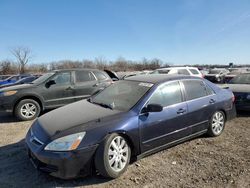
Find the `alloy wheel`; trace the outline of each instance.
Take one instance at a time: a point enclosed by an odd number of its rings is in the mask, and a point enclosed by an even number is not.
[[[21,111],[21,115],[26,118],[30,118],[34,117],[37,111],[37,108],[35,104],[31,103],[24,103],[26,104],[22,105],[20,111]]]
[[[129,153],[128,148],[129,147],[126,141],[123,137],[119,136],[116,136],[111,142],[108,151],[108,158],[109,164],[112,170],[116,171],[114,172],[119,172],[123,170],[125,167],[127,163]]]
[[[213,130],[214,134],[219,135],[223,130],[225,122],[224,118],[224,114],[223,116],[222,112],[217,112],[213,115],[212,122],[212,132]]]

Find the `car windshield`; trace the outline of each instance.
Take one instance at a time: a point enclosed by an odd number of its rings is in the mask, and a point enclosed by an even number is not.
[[[250,74],[241,74],[243,75],[239,75],[235,77],[231,80],[230,81],[229,83],[232,84],[250,84]]]
[[[42,83],[52,76],[53,74],[54,76],[55,72],[49,72],[51,73],[47,73],[37,79],[32,82],[33,84],[37,84]]]
[[[127,111],[131,109],[144,95],[153,85],[154,84],[142,82],[133,81],[123,80],[121,81],[115,82],[115,83],[105,89],[101,92],[91,98],[90,98],[89,102],[108,108],[121,111]]]

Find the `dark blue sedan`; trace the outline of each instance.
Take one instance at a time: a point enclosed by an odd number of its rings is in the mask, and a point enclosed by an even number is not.
[[[211,136],[218,136],[223,132],[226,121],[231,119],[235,116],[234,97],[231,91],[220,88],[208,81],[200,78],[187,76],[173,75],[144,75],[127,78],[129,79],[116,82],[107,88],[88,99],[77,102],[52,111],[42,116],[35,121],[26,135],[26,142],[30,159],[35,167],[54,176],[66,179],[84,175],[98,171],[101,175],[111,178],[115,178],[121,175],[126,169],[129,163],[140,158],[206,133]]]

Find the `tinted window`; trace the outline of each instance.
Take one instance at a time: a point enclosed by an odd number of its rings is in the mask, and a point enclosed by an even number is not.
[[[108,77],[103,73],[98,71],[94,71],[94,73],[98,80],[104,80]]]
[[[171,82],[173,83],[168,83],[161,86],[154,92],[149,101],[149,104],[159,104],[165,107],[166,106],[172,105],[175,104],[182,102],[182,95],[180,86],[179,82]]]
[[[190,73],[185,69],[179,69],[178,72],[178,74],[186,75],[190,75]]]
[[[88,71],[76,71],[75,73],[76,77],[76,81],[77,83],[82,82],[91,81],[95,80],[95,79],[92,73]]]
[[[18,80],[18,76],[14,76],[9,79],[11,81],[17,81]]]
[[[187,81],[183,81],[184,86],[185,88],[187,100],[190,100],[206,96],[207,95],[207,91],[206,86],[203,81],[195,80],[185,80]]]
[[[207,95],[211,95],[215,93],[214,92],[210,86],[206,85]]]
[[[55,81],[56,85],[63,85],[70,84],[71,80],[71,76],[70,72],[62,72],[57,74],[51,79]]]
[[[189,69],[189,72],[190,70],[192,74],[198,75],[200,73],[195,69]]]

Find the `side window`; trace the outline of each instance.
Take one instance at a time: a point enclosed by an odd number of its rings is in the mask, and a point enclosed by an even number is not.
[[[178,72],[178,74],[186,75],[190,75],[190,73],[185,69],[179,69]]]
[[[98,80],[104,80],[108,77],[103,73],[98,71],[94,71],[94,73]]]
[[[200,73],[195,69],[189,69],[190,72],[195,75],[198,75]]]
[[[214,92],[211,87],[206,84],[206,87],[207,95],[213,95],[214,93]]]
[[[18,77],[16,76],[11,77],[9,80],[12,81],[17,81],[18,79]]]
[[[169,74],[178,74],[178,71],[175,69],[170,69],[168,73]]]
[[[70,84],[71,80],[71,73],[69,72],[62,72],[57,74],[51,79],[55,81],[56,85],[63,85]]]
[[[87,81],[94,81],[95,79],[92,73],[88,71],[76,71],[75,73],[76,79],[76,83],[86,82]]]
[[[206,86],[203,81],[197,80],[185,80],[187,81],[183,81],[184,86],[185,88],[187,100],[190,100],[206,96],[207,95],[207,91]]]
[[[149,104],[159,104],[163,106],[163,107],[168,106],[182,102],[182,95],[180,86],[179,82],[171,82],[173,83],[168,83],[158,87],[151,97],[149,101]]]

